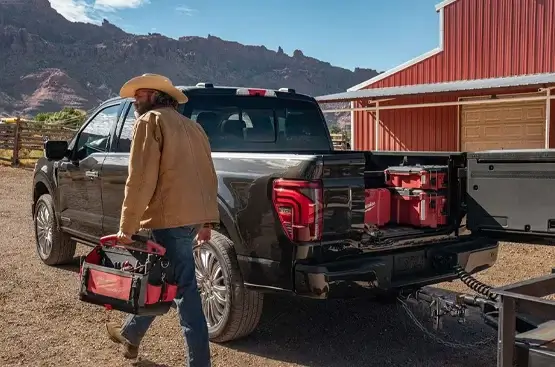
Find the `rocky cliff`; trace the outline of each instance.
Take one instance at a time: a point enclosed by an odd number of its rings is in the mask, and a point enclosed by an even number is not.
[[[302,51],[296,50],[292,56],[286,55],[280,47],[276,52],[263,46],[248,46],[214,37],[184,37],[173,39],[158,34],[138,35],[129,34],[107,21],[100,26],[90,24],[70,22],[55,11],[47,0],[2,0],[0,7],[0,112],[30,114],[61,109],[65,106],[89,109],[105,99],[115,95],[122,84],[129,78],[147,72],[166,74],[176,84],[189,85],[201,82],[211,82],[215,84],[274,88],[285,87],[293,88],[302,93],[318,95],[338,92],[378,74],[371,69],[357,69],[353,72],[304,55]],[[342,118],[336,115],[333,119]]]

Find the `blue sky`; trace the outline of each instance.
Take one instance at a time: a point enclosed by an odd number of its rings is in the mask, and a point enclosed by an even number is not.
[[[50,0],[53,7],[70,20],[99,23],[103,18],[131,33],[143,34],[157,32],[173,38],[184,36],[206,36],[210,34],[224,39],[252,45],[263,45],[275,51],[280,45],[288,55],[294,50],[299,48],[305,54],[344,68],[367,67],[384,71],[438,46],[439,16],[434,6],[442,0],[348,0],[344,2],[325,0],[240,0],[234,1],[218,0]]]

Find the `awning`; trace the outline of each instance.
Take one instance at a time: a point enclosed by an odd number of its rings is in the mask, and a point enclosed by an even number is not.
[[[393,87],[377,88],[346,92],[339,93],[321,96],[314,98],[320,103],[349,102],[359,100],[416,95],[464,91],[493,89],[509,87],[520,87],[531,86],[546,87],[555,83],[555,73],[542,73],[507,77],[469,80],[439,83]]]

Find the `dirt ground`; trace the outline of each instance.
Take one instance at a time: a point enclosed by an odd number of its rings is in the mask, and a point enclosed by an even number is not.
[[[35,252],[30,209],[31,172],[27,170],[0,167],[0,295],[0,366],[184,366],[184,344],[174,310],[156,320],[145,338],[138,361],[130,362],[121,357],[116,346],[105,337],[103,324],[108,314],[102,308],[80,302],[77,297],[78,265],[55,268],[41,264]],[[330,367],[335,366],[464,366],[483,367],[495,365],[495,332],[481,323],[477,314],[472,314],[466,324],[460,325],[453,319],[446,319],[444,329],[438,333],[449,341],[470,344],[486,340],[477,346],[462,348],[442,345],[424,335],[412,322],[400,307],[375,304],[365,300],[333,301],[321,302],[291,298],[267,297],[262,321],[258,329],[248,338],[224,345],[211,344],[213,366],[263,366],[267,367],[290,366]],[[501,285],[550,272],[555,256],[555,249],[532,246],[503,244],[497,265],[479,276],[480,280],[493,285]],[[460,282],[438,285],[448,291],[468,291]],[[111,312],[110,319],[119,320],[124,316],[118,312]],[[86,247],[80,247],[80,254],[85,253]]]

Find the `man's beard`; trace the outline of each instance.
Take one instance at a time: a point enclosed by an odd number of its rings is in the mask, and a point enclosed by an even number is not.
[[[135,110],[137,111],[139,116],[153,109],[153,104],[148,101],[143,101],[139,102],[135,101],[134,104]]]

